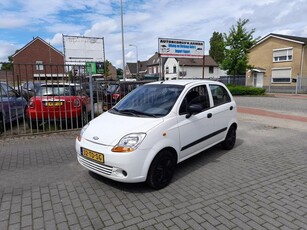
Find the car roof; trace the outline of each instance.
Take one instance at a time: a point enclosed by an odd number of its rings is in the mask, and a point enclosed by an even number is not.
[[[80,84],[76,83],[56,83],[52,82],[54,83],[44,83],[40,85],[43,86],[54,86],[52,85],[57,86],[80,86]]]
[[[177,80],[173,80],[159,81],[148,83],[149,84],[165,84],[180,85],[184,86],[188,85],[192,85],[202,83],[216,83],[220,84],[219,82],[210,80],[198,79],[179,79]]]

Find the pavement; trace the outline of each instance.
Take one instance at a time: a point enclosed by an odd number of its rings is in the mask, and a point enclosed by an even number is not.
[[[168,187],[158,191],[152,190],[145,183],[133,184],[125,184],[112,181],[89,172],[77,163],[74,147],[74,140],[79,131],[62,132],[54,134],[5,138],[0,140],[0,229],[203,229],[307,229],[307,122],[296,117],[307,117],[305,112],[306,98],[297,98],[273,96],[268,98],[256,97],[237,97],[239,127],[237,133],[237,142],[234,149],[226,151],[216,146],[178,165],[173,181]]]

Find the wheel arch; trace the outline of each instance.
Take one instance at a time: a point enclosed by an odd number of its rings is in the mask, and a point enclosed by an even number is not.
[[[148,174],[148,172],[153,161],[158,154],[164,151],[168,151],[168,152],[172,153],[175,158],[176,162],[177,165],[178,163],[178,154],[175,148],[174,148],[170,146],[165,146],[167,147],[162,148],[158,151],[155,151],[154,155],[153,153],[149,154],[150,158],[149,156],[147,160],[146,158],[146,161],[143,167],[143,175],[147,175],[144,177],[147,178]]]

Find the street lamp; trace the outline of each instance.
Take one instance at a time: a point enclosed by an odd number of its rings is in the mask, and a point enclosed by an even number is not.
[[[123,13],[122,0],[120,1],[120,5],[121,21],[121,26],[122,42],[122,53],[123,69],[123,78],[124,82],[126,80],[125,69],[125,56],[124,52],[125,54],[124,49],[125,51],[124,44],[124,34],[123,19]]]
[[[136,73],[136,77],[138,77],[138,71],[139,73],[138,68],[138,49],[137,45],[129,44],[129,46],[134,46],[136,49],[136,66],[137,68]]]

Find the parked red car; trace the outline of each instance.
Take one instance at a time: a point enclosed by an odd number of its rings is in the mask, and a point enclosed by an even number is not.
[[[80,84],[68,83],[48,83],[46,84],[42,84],[36,95],[29,100],[28,107],[26,113],[28,124],[30,128],[34,129],[38,127],[43,123],[56,124],[60,123],[67,126],[68,125],[75,124],[79,127],[81,127],[88,122],[88,118],[90,113],[90,99],[87,95],[85,91]]]

